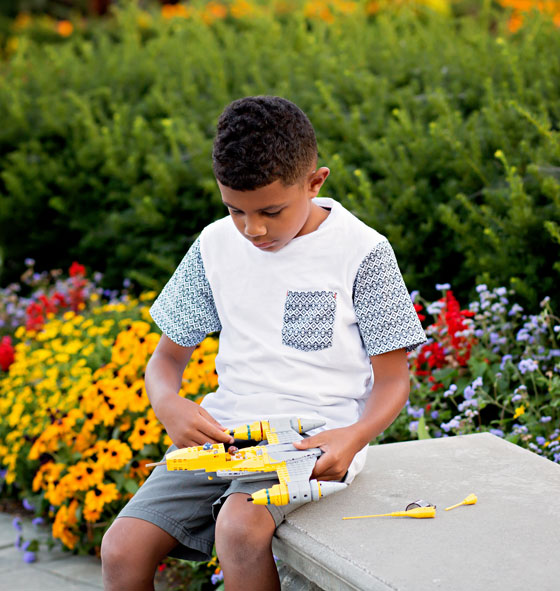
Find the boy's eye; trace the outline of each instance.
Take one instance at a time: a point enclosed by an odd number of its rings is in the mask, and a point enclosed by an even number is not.
[[[278,216],[281,212],[282,210],[275,212],[263,212],[264,215],[268,217],[273,217]]]

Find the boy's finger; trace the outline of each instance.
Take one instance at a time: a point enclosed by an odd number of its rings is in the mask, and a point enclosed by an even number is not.
[[[229,443],[233,443],[234,439],[233,437],[224,431],[222,427],[218,423],[218,426],[206,420],[206,423],[201,427],[200,431],[205,435],[214,440],[218,442]]]

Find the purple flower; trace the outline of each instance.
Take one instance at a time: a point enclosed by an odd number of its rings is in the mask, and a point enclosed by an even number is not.
[[[447,423],[443,423],[439,426],[447,433],[452,429],[457,429],[460,425],[459,421],[457,417],[456,417]]]
[[[20,518],[19,517],[15,517],[12,521],[12,526],[19,532],[23,531],[22,530],[22,523]]]
[[[437,419],[439,415],[439,411],[435,410],[437,411],[432,411],[431,414],[432,419],[436,420]]]
[[[449,283],[445,283],[443,284],[437,284],[435,285],[435,289],[439,291],[448,290],[452,287],[451,286]]]
[[[454,384],[451,384],[448,389],[443,393],[444,397],[448,397],[452,395],[456,392],[457,388],[458,387]]]
[[[552,417],[550,416],[544,416],[540,418],[540,422],[543,423],[547,423],[551,421],[552,419]]]
[[[522,396],[520,394],[516,394],[511,398],[512,402],[517,402],[521,400],[522,400]]]
[[[541,447],[546,441],[546,439],[544,437],[540,436],[539,435],[536,439],[536,441]]]
[[[21,535],[18,534],[15,541],[14,545],[16,549],[21,549],[23,543],[23,539]]]
[[[505,368],[505,366],[508,361],[512,360],[512,355],[508,354],[507,354],[503,356],[502,359],[500,367],[503,371]]]
[[[423,407],[417,410],[412,407],[413,406],[408,406],[407,409],[407,413],[414,418],[418,419],[423,416],[424,412],[424,411]]]
[[[515,302],[509,312],[509,315],[512,316],[523,311],[523,309],[521,306],[516,303]]]
[[[223,581],[224,577],[223,573],[221,570],[220,572],[211,576],[211,582],[213,585],[217,585],[219,582]]]
[[[41,517],[37,517],[32,520],[32,524],[35,526],[38,526],[43,524],[44,523],[44,519]]]
[[[35,511],[35,506],[31,504],[28,500],[24,498],[22,503],[25,509],[29,511]]]
[[[489,432],[494,435],[502,438],[504,437],[504,433],[502,430],[498,429],[490,429],[490,431]]]
[[[458,405],[458,409],[461,413],[462,412],[467,408],[472,407],[478,407],[478,401],[475,399],[466,399],[465,401]]]
[[[480,294],[482,292],[487,291],[487,289],[488,289],[486,284],[481,284],[476,287],[476,291]]]
[[[410,432],[417,432],[418,430],[419,421],[411,421],[409,424],[409,428]]]
[[[538,362],[534,360],[530,359],[522,359],[518,365],[518,368],[521,373],[521,374],[525,374],[527,372],[533,372],[537,370],[538,368]]]
[[[484,386],[483,385],[483,381],[482,377],[478,376],[472,383],[472,388],[476,389],[476,388]]]
[[[32,540],[28,540],[24,542],[23,543],[20,548],[21,550],[26,551],[27,551],[32,542],[30,541]]]
[[[465,400],[469,400],[473,398],[475,395],[475,391],[472,386],[466,386],[463,395],[465,399]]]
[[[24,553],[23,558],[24,562],[28,563],[32,563],[36,561],[37,557],[35,552],[28,551]]]

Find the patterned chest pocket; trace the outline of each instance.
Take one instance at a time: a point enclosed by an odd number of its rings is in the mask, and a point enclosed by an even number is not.
[[[333,332],[336,309],[336,293],[329,291],[316,291],[310,292],[288,291],[285,303],[282,333],[282,344],[303,351],[318,351],[331,347],[333,342]]]

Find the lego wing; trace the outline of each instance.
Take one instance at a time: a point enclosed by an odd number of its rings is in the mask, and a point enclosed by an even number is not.
[[[290,418],[273,418],[268,421],[262,423],[265,437],[269,444],[290,443],[302,439],[302,434],[325,424],[325,422],[321,420],[300,419],[296,417]]]
[[[287,460],[285,463],[285,470],[287,477],[284,481],[288,482],[303,481],[307,481],[309,480],[317,459],[317,457],[313,455],[308,455],[300,458]],[[283,482],[284,471],[284,470],[279,470],[277,471],[280,482]]]

